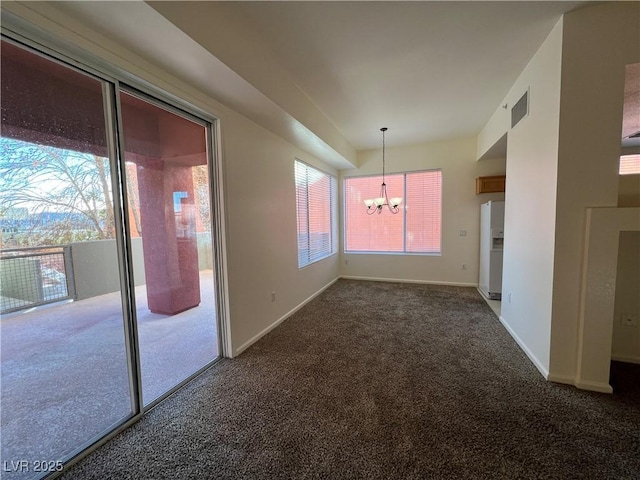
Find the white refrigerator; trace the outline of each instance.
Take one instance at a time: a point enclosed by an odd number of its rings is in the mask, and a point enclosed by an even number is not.
[[[479,288],[483,295],[490,299],[500,300],[502,288],[503,249],[504,237],[504,201],[490,201],[481,205],[480,228],[480,254],[479,277]]]

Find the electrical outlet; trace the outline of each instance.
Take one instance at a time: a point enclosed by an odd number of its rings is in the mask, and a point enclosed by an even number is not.
[[[459,232],[459,236],[467,236],[467,230],[460,230]]]
[[[274,302],[276,301],[276,293],[277,292],[273,291],[271,293],[271,301]]]
[[[345,259],[344,261],[345,265],[348,265],[348,259]]]
[[[621,314],[620,322],[622,326],[629,327],[637,327],[638,325],[638,320],[637,316],[631,313],[625,313]]]
[[[467,264],[462,264],[462,270],[467,270]]]

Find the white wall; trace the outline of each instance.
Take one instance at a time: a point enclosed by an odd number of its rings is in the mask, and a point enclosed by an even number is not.
[[[640,317],[640,232],[624,231],[620,233],[618,255],[613,329],[612,352],[612,358],[619,360],[640,363],[640,328],[638,324]],[[624,316],[631,314],[636,321],[635,326],[625,326],[622,322]]]
[[[640,363],[640,327],[630,327],[622,325],[621,320],[623,314],[631,313],[640,320],[640,232],[620,232],[614,313],[613,320],[612,359]],[[618,207],[640,207],[640,175],[619,175]]]
[[[507,155],[507,183],[505,203],[505,234],[501,320],[510,332],[544,375],[548,372],[554,247],[558,131],[559,117],[562,20],[554,28],[513,86],[502,104],[507,103],[510,109],[529,88],[530,113],[508,132]],[[501,105],[497,111],[503,110]]]
[[[512,105],[507,105],[507,109],[502,107],[506,104],[506,100],[492,115],[477,137],[477,145],[476,158],[480,159],[487,154],[508,131],[510,126],[510,110]]]
[[[581,273],[581,286],[579,312],[579,327],[578,346],[576,354],[576,371],[573,383],[578,387],[610,394],[613,390],[609,382],[611,361],[613,344],[612,340],[614,327],[613,314],[615,307],[615,297],[619,252],[621,232],[640,232],[640,208],[595,207],[586,209],[584,250],[582,254],[583,262]]]
[[[227,213],[227,240],[229,288],[233,343],[235,350],[246,348],[259,334],[273,326],[276,321],[338,276],[338,254],[298,270],[296,212],[294,180],[294,162],[296,158],[335,175],[335,171],[262,128],[237,115],[227,115],[223,123]],[[271,302],[271,294],[276,291],[276,302]]]
[[[475,195],[475,179],[479,176],[505,174],[505,160],[500,158],[476,162],[476,139],[471,137],[456,140],[386,149],[386,169],[388,173],[441,168],[443,176],[442,229],[442,256],[414,255],[362,254],[344,254],[344,239],[341,238],[341,252],[340,272],[342,276],[409,281],[477,285],[478,281],[479,249],[479,226],[480,204],[490,200],[504,200],[504,193]],[[359,168],[340,172],[341,190],[345,176],[382,174],[381,149],[359,152]],[[459,236],[460,230],[467,230],[467,236]],[[462,264],[467,264],[467,270],[462,270]]]
[[[622,125],[625,73],[626,65],[640,61],[640,2],[605,2],[568,13],[564,18],[562,57],[562,78],[558,156],[558,176],[553,287],[553,302],[551,348],[551,372],[558,380],[575,378],[576,372],[576,357],[579,332],[580,276],[584,267],[582,254],[585,237],[585,214],[587,207],[615,207],[618,202],[618,170]]]
[[[616,285],[612,350],[612,359],[628,361],[640,364],[640,327],[623,327],[621,321],[622,315],[629,313],[634,314],[636,318],[640,319],[640,258],[640,232],[621,232],[619,243],[619,253]],[[618,207],[640,207],[640,174],[619,176]]]
[[[636,207],[640,206],[640,174],[634,174],[630,175],[619,175],[618,192],[618,207]]]
[[[543,374],[552,380],[569,383],[577,382],[581,272],[584,268],[582,255],[585,238],[585,212],[588,207],[616,206],[619,192],[622,202],[627,202],[626,185],[617,178],[617,166],[620,149],[624,70],[626,64],[638,62],[640,3],[607,2],[575,10],[562,18],[525,69],[478,138],[478,155],[492,146],[490,142],[499,135],[504,122],[503,104],[510,106],[529,88],[530,114],[508,133],[507,152],[507,178],[502,316],[503,323]]]
[[[165,69],[133,53],[135,46],[115,43],[113,39],[100,35],[77,19],[57,9],[54,2],[29,2],[22,4],[3,2],[2,7],[54,36],[80,48],[105,62],[130,73],[207,113],[220,119],[221,133],[220,151],[222,155],[226,212],[226,226],[227,272],[230,316],[227,325],[230,336],[229,354],[236,354],[278,322],[281,318],[338,277],[338,259],[337,255],[301,270],[297,266],[296,218],[293,174],[295,156],[332,173],[331,168],[222,104],[191,85],[167,73]],[[276,302],[271,302],[271,291],[276,291]]]

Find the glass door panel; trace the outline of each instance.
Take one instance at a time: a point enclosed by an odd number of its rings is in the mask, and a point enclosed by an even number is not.
[[[106,83],[2,40],[1,74],[0,209],[2,228],[0,259],[2,312],[0,318],[1,356],[1,441],[2,479],[34,478],[61,467],[61,460],[94,441],[134,414],[121,290],[114,198],[104,106],[113,94]]]
[[[143,402],[147,406],[219,356],[216,314],[208,164],[207,127],[172,112],[136,95],[121,91],[120,100],[122,115],[127,192],[129,201],[128,209],[136,290],[136,314],[141,367]]]

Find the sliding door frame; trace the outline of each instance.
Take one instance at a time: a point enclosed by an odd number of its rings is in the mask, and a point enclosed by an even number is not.
[[[214,124],[176,106],[155,97],[125,83],[117,82],[115,86],[117,103],[119,150],[122,154],[118,156],[119,170],[123,182],[126,176],[124,156],[125,151],[122,112],[119,91],[123,92],[194,123],[205,129],[207,162],[209,205],[211,217],[212,253],[214,260],[214,292],[216,296],[216,309],[215,313],[216,329],[216,338],[218,357],[209,362],[156,399],[144,406],[142,397],[140,399],[140,408],[145,412],[151,409],[169,395],[178,390],[208,368],[223,356],[222,328],[221,315],[219,305],[221,294],[218,284],[218,265],[217,244],[216,239],[220,236],[217,229],[220,212],[214,210],[215,206],[214,195],[216,191],[214,175],[215,170],[214,165],[213,137],[212,132]],[[133,329],[136,333],[134,340],[137,358],[139,360],[139,348],[135,304],[135,295],[131,295],[132,307]],[[137,364],[138,388],[142,394],[142,375],[140,362],[138,360]],[[128,205],[126,184],[122,183],[122,205]],[[126,240],[129,255],[127,261],[132,265],[130,241],[131,236],[127,235]],[[130,289],[134,289],[133,276],[133,271],[131,267],[129,279]],[[130,232],[128,215],[124,215],[126,232]]]
[[[114,206],[114,220],[116,232],[116,242],[118,251],[119,269],[124,320],[125,340],[128,361],[131,403],[135,418],[142,413],[142,392],[141,373],[136,316],[135,293],[135,284],[133,278],[133,266],[131,250],[129,219],[124,206],[128,205],[127,192],[123,186],[125,167],[122,152],[122,142],[119,127],[121,123],[117,81],[105,84],[105,110],[105,120],[107,131],[108,144],[112,175],[111,174]]]
[[[77,462],[141,419],[146,412],[214,364],[219,358],[232,356],[229,326],[228,287],[226,262],[224,182],[219,120],[204,110],[160,89],[151,83],[70,44],[10,13],[2,11],[2,39],[69,68],[94,77],[102,83],[108,153],[110,161],[118,260],[120,264],[120,278],[125,341],[129,374],[131,405],[131,416],[102,436],[93,438],[60,459],[65,464],[61,472],[53,472],[46,478],[56,478]],[[142,382],[135,303],[132,254],[130,236],[131,229],[125,207],[128,203],[125,179],[124,142],[121,105],[119,93],[121,89],[151,102],[205,127],[206,135],[212,243],[214,266],[215,317],[217,337],[218,356],[214,359],[145,407],[142,398]]]

